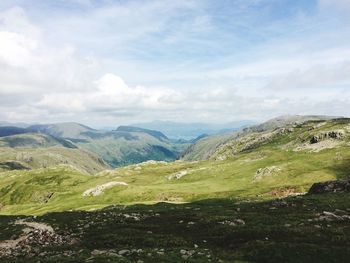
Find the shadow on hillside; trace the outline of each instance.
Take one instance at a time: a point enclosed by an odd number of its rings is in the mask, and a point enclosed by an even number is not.
[[[349,159],[345,159],[331,167],[330,170],[336,174],[337,179],[350,179],[350,161]]]
[[[46,239],[48,246],[37,246],[36,240],[41,240],[43,235],[33,235],[39,231],[32,230],[32,234],[25,245],[14,250],[17,256],[6,262],[135,262],[185,262],[208,262],[209,258],[213,262],[348,262],[350,252],[348,246],[350,239],[349,231],[344,228],[344,222],[330,221],[331,228],[326,227],[322,222],[310,222],[318,213],[329,211],[331,202],[333,211],[337,208],[344,210],[350,201],[350,196],[342,194],[303,196],[284,199],[259,202],[244,202],[233,199],[210,199],[183,204],[158,203],[152,205],[110,206],[94,212],[80,211],[50,213],[36,217],[27,217],[23,219],[53,226],[56,234],[68,239],[75,238],[74,246],[64,242],[56,243],[54,239]],[[20,217],[0,216],[0,242],[20,235],[23,229],[14,224]],[[328,231],[320,231],[321,227]],[[335,235],[339,240],[332,239]],[[30,253],[30,258],[26,257]]]

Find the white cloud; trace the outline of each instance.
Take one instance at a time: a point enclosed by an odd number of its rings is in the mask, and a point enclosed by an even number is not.
[[[124,91],[128,90],[129,89],[128,87],[122,78],[113,74],[109,73],[106,73],[101,79],[97,81],[98,87],[99,90],[103,93],[108,94],[106,95],[113,94],[114,94],[121,90]]]
[[[50,110],[54,112],[61,110],[63,111],[76,112],[86,111],[87,112],[104,112],[108,114],[108,112],[113,112],[116,110],[128,110],[132,111],[137,110],[143,111],[168,109],[172,108],[172,104],[177,103],[177,100],[173,101],[168,99],[183,95],[175,91],[170,89],[145,88],[140,86],[134,87],[129,87],[120,76],[108,73],[95,82],[94,89],[90,90],[89,92],[79,91],[68,93],[61,93],[54,92],[44,95],[40,101],[36,105]]]
[[[41,33],[41,32],[40,28],[36,26],[31,23],[30,22],[25,12],[21,7],[16,6],[1,12],[0,13],[0,30],[4,30],[4,29],[9,31],[15,33],[25,34],[26,37],[38,37]]]
[[[23,10],[16,8],[0,13],[0,94],[7,94],[13,91],[17,93],[22,92],[28,95],[40,94],[51,89],[56,91],[61,90],[84,89],[88,88],[87,83],[90,85],[91,81],[95,78],[95,74],[99,74],[99,66],[97,61],[92,58],[79,56],[73,47],[63,43],[58,43],[55,45],[49,45],[45,40],[44,36],[39,29],[24,18]],[[11,25],[21,25],[15,28]]]
[[[350,0],[319,0],[319,4],[321,8],[336,8],[341,10],[348,9],[349,11],[350,7]]]
[[[201,6],[205,1],[133,1],[94,8],[92,1],[76,0],[86,7],[86,13],[47,20],[34,23],[22,8],[16,7],[0,12],[0,119],[8,120],[45,122],[50,121],[78,121],[102,125],[113,122],[130,122],[157,119],[216,121],[228,121],[236,119],[262,119],[288,113],[307,114],[326,114],[341,115],[350,114],[350,102],[343,94],[350,84],[350,48],[346,41],[346,34],[340,35],[338,31],[311,34],[293,38],[287,34],[255,46],[246,54],[235,49],[229,57],[226,51],[240,39],[229,38],[232,32],[219,28],[211,14]],[[347,5],[348,1],[323,1],[319,2],[325,7],[331,3]],[[205,58],[196,60],[195,56],[185,57],[197,52]],[[256,37],[254,29],[247,26],[247,31]],[[337,103],[337,107],[328,108],[333,103]],[[224,37],[215,40],[222,32]],[[342,34],[349,31],[342,28]],[[213,53],[221,51],[218,57]],[[241,6],[246,1],[238,1]],[[285,28],[277,28],[279,33]],[[242,7],[242,12],[248,10]]]
[[[33,59],[31,54],[37,46],[37,42],[31,39],[19,34],[11,32],[4,31],[0,31],[0,63],[8,64],[10,66],[26,66]]]

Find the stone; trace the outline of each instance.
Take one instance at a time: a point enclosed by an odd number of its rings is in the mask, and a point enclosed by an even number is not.
[[[124,255],[130,254],[130,250],[126,249],[122,249],[124,250],[120,250],[118,253],[118,254],[123,256]]]
[[[329,181],[317,183],[314,183],[311,187],[308,192],[308,194],[320,194],[324,193],[341,192],[350,192],[350,180],[336,180],[332,181]]]

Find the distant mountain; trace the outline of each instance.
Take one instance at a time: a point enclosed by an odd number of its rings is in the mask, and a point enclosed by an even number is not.
[[[161,132],[154,130],[130,126],[121,126],[116,129],[111,131],[97,130],[78,123],[70,122],[68,123],[40,124],[30,126],[26,128],[12,127],[0,127],[0,147],[23,148],[46,148],[49,155],[50,147],[62,146],[68,148],[76,148],[83,149],[99,156],[107,163],[113,167],[117,167],[151,160],[164,161],[172,161],[177,159],[180,155],[192,142],[175,140],[171,140]]]
[[[0,126],[0,137],[10,136],[12,135],[28,133],[29,131],[27,129],[19,127],[9,126]]]
[[[65,122],[67,123],[44,124],[40,124],[29,126],[27,129],[34,132],[40,132],[51,135],[57,137],[67,138],[78,139],[87,137],[83,134],[90,132],[96,131],[96,130],[84,125],[78,123],[70,122]]]
[[[23,133],[21,134],[17,134],[0,138],[0,147],[23,148],[42,148],[54,146],[60,146],[68,148],[76,148],[78,147],[71,142],[62,138],[56,138],[50,135],[41,134],[35,133]]]
[[[113,167],[125,166],[125,165],[138,163],[150,160],[165,161],[172,161],[177,159],[182,151],[188,147],[189,143],[185,142],[179,142],[168,139],[164,134],[158,131],[152,130],[129,126],[119,126],[116,130],[105,132],[98,131],[85,133],[89,138],[85,140],[78,140],[75,142],[78,147],[86,149],[100,156],[109,164]]]
[[[79,148],[71,142],[62,138],[57,138],[50,135],[35,133],[26,133],[2,137],[0,139],[0,171],[13,170],[27,170],[32,169],[53,167],[59,165],[71,166],[83,172],[87,172],[93,174],[109,168],[109,166],[100,158],[94,154]]]
[[[164,134],[160,132],[155,130],[151,130],[137,127],[129,126],[120,126],[115,130],[118,132],[141,132],[146,133],[150,135],[159,139],[160,140],[168,140],[168,139]]]
[[[22,128],[26,128],[30,126],[31,125],[26,123],[20,122],[14,122],[0,121],[0,127],[6,126],[10,126]]]
[[[29,126],[24,128],[15,126],[0,126],[0,137],[13,135],[17,134],[32,133],[40,133],[47,134],[59,138],[83,139],[88,137],[88,132],[97,132],[97,131],[87,126],[77,123],[69,122],[71,123],[42,124],[38,124]]]
[[[216,134],[221,134],[238,130],[239,129],[255,124],[255,121],[246,120],[238,121],[222,124],[198,123],[183,123],[167,121],[155,121],[151,122],[143,123],[132,124],[131,126],[139,127],[141,128],[155,130],[159,131],[163,133],[168,137],[174,139],[181,139],[190,140],[202,135],[205,134],[211,135]]]

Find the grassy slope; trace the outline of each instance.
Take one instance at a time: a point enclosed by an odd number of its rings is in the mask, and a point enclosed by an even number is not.
[[[69,209],[82,209],[99,208],[111,204],[149,203],[163,201],[179,202],[199,200],[209,198],[231,198],[250,199],[273,198],[277,196],[283,196],[285,191],[300,192],[305,192],[314,182],[347,177],[350,170],[349,166],[350,152],[347,134],[336,148],[326,149],[320,152],[300,151],[293,151],[294,147],[314,133],[342,128],[346,133],[346,128],[349,124],[348,120],[330,122],[311,131],[309,127],[318,125],[318,123],[308,123],[299,127],[295,127],[293,132],[279,134],[270,140],[253,146],[256,148],[230,155],[233,146],[229,145],[218,154],[225,154],[227,159],[223,161],[212,160],[196,162],[152,163],[141,165],[135,165],[101,173],[97,176],[85,175],[71,169],[58,168],[34,171],[18,172],[6,172],[1,174],[0,191],[7,189],[0,197],[0,201],[4,206],[0,213],[7,214],[30,213],[43,213],[49,211],[61,211]],[[17,202],[10,203],[11,198],[15,200],[19,181],[27,185],[26,191],[28,196],[34,195],[31,189],[36,187],[36,181],[32,178],[40,178],[37,180],[48,180],[44,190],[40,188],[34,192],[36,196],[45,195],[49,190],[55,193],[48,203],[42,204],[37,204],[27,199],[21,199]],[[128,182],[128,186],[116,186],[105,191],[102,195],[94,197],[83,197],[82,193],[88,189],[112,181]],[[282,170],[275,174],[271,174],[259,180],[253,180],[259,168],[271,167],[272,166],[280,166]],[[57,187],[56,179],[62,176],[69,176],[70,179],[64,179],[65,183],[70,184],[69,188],[63,187]],[[168,176],[184,171],[188,173],[180,179],[169,180]],[[75,177],[80,178],[79,183],[75,183]]]

